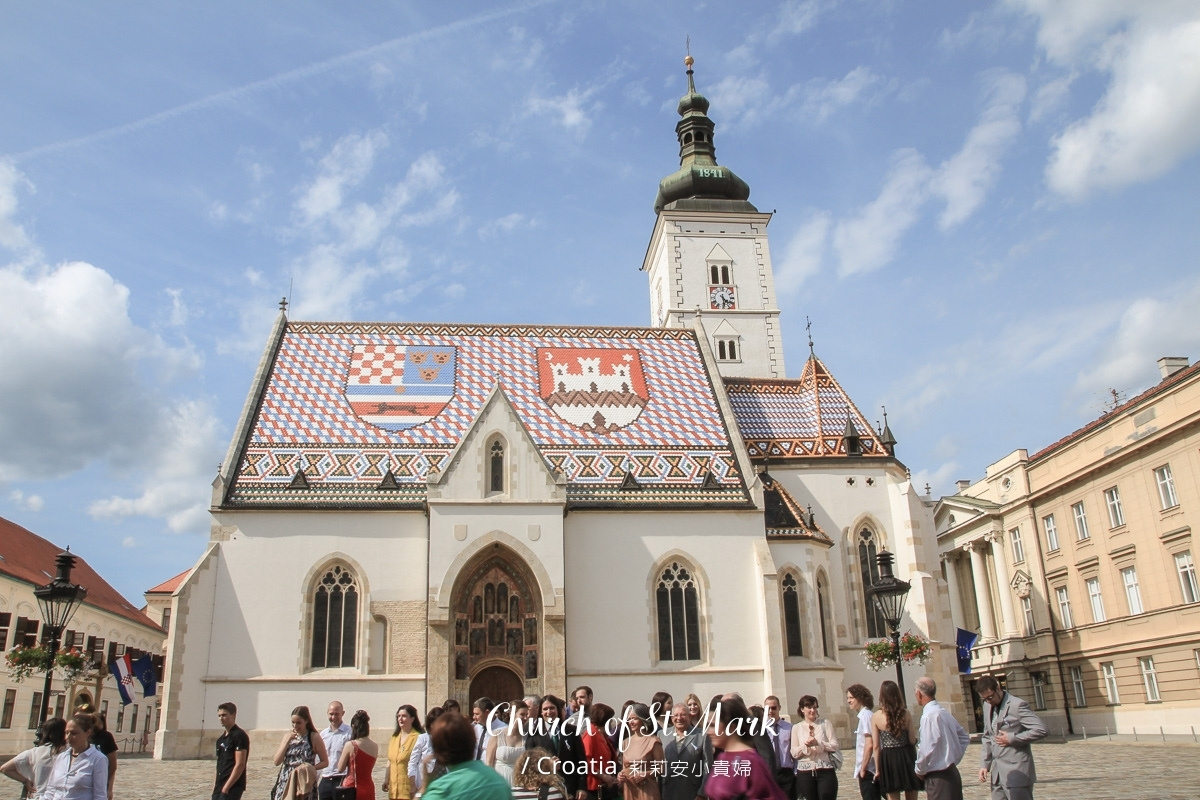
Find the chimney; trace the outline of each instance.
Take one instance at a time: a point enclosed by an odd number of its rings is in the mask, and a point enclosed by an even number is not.
[[[960,494],[964,491],[969,488],[971,484],[971,480],[957,480],[956,483],[957,489]]]
[[[1176,357],[1168,356],[1157,359],[1157,362],[1162,378],[1165,379],[1189,367],[1189,359],[1186,357]]]

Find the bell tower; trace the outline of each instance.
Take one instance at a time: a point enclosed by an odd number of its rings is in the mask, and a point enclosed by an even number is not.
[[[692,56],[685,57],[689,89],[677,104],[680,121],[676,126],[681,168],[660,181],[655,207],[657,219],[642,269],[648,275],[651,301],[651,325],[658,327],[691,327],[698,316],[723,377],[785,378],[783,348],[767,234],[771,214],[761,213],[749,201],[750,187],[730,169],[717,163],[713,141],[714,124],[707,114],[710,102],[695,89]]]

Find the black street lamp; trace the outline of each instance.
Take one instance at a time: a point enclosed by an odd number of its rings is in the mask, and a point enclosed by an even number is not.
[[[898,686],[902,697],[907,705],[902,668],[899,628],[903,614],[906,598],[911,588],[910,583],[896,578],[892,568],[894,556],[886,550],[882,550],[877,555],[880,577],[868,588],[867,592],[873,600],[890,630],[893,644]]]
[[[54,670],[62,633],[80,603],[87,595],[87,589],[71,582],[71,573],[77,558],[70,553],[69,549],[56,557],[57,576],[49,583],[34,590],[41,612],[44,626],[49,630],[49,654],[39,716],[39,721],[44,722],[47,717]]]

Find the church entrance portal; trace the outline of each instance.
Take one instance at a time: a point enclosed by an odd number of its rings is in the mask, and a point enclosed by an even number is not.
[[[525,693],[522,680],[512,669],[506,666],[493,666],[482,669],[470,682],[469,699],[472,704],[480,697],[486,697],[497,703],[521,699]]]
[[[518,556],[502,546],[495,546],[464,569],[456,583],[453,605],[454,614],[453,651],[451,672],[453,696],[474,700],[482,695],[496,701],[517,699],[528,693],[540,693],[541,679],[541,599],[532,575]]]

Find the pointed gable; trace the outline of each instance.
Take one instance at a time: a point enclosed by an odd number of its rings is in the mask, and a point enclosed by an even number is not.
[[[810,513],[806,515],[805,511],[787,490],[767,472],[762,472],[761,477],[764,494],[764,518],[766,534],[769,538],[808,539],[832,546],[833,541],[815,522]]]
[[[499,381],[505,397],[550,472],[563,475],[569,504],[601,507],[617,505],[745,506],[751,502],[724,416],[694,331],[678,329],[329,323],[286,323],[254,399],[243,437],[230,450],[239,454],[221,507],[417,508],[425,502],[429,482],[437,483]],[[630,472],[640,489],[621,488]]]
[[[808,360],[799,379],[760,379],[726,378],[724,384],[742,437],[752,458],[786,459],[836,456],[847,457],[846,436],[848,430],[857,430],[862,456],[884,457],[888,455],[874,430],[824,364],[814,354]]]

